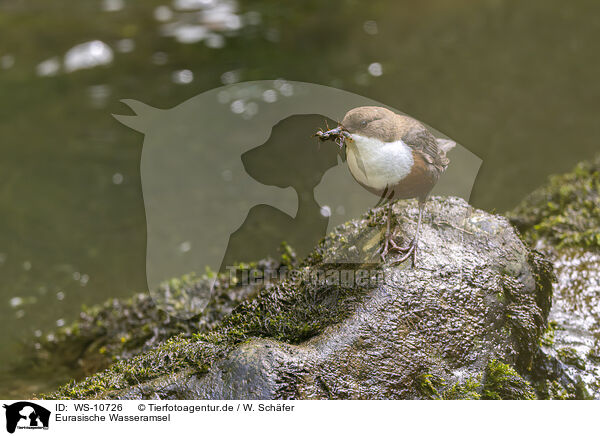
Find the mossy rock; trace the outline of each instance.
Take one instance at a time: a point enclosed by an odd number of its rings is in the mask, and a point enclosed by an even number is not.
[[[516,399],[536,399],[535,393],[530,384],[521,377],[510,365],[494,360],[489,363],[485,372],[485,376],[481,398],[494,400],[503,399],[515,400]]]
[[[600,154],[593,160],[579,163],[570,173],[552,176],[546,184],[529,195],[512,211],[508,215],[512,222],[523,234],[526,239],[534,244],[541,240],[547,244],[556,248],[573,247],[596,250],[600,250]]]
[[[383,264],[376,262],[379,239],[384,227],[385,209],[374,209],[361,218],[342,225],[324,239],[306,259],[282,280],[267,285],[254,296],[244,301],[212,329],[186,338],[179,336],[77,383],[73,382],[44,398],[276,399],[303,398],[423,399],[428,398],[531,398],[531,388],[519,374],[526,374],[533,363],[550,308],[552,269],[539,253],[528,249],[505,218],[474,209],[460,198],[434,198],[429,202],[424,221],[416,265],[394,263],[393,255]],[[392,205],[401,235],[408,239],[414,233],[418,211],[415,201],[403,201]]]
[[[569,399],[600,398],[600,361],[596,358],[600,349],[600,289],[598,285],[600,281],[600,155],[593,160],[579,163],[571,172],[550,177],[549,181],[530,195],[516,208],[508,214],[511,220],[521,231],[524,239],[544,251],[548,259],[552,261],[557,277],[553,292],[553,303],[549,327],[542,339],[541,346],[531,373],[539,398]]]
[[[116,361],[129,359],[153,348],[172,337],[189,338],[194,334],[210,331],[241,302],[257,291],[259,287],[253,284],[241,285],[224,273],[211,278],[207,274],[199,275],[191,274],[165,281],[154,294],[163,296],[159,302],[146,293],[138,293],[127,299],[111,299],[102,304],[89,307],[83,307],[77,320],[69,325],[52,330],[38,339],[25,343],[21,358],[16,365],[15,371],[27,370],[38,375],[62,373],[70,373],[71,378],[81,378],[106,368]],[[210,302],[200,314],[189,317],[176,317],[167,314],[184,299],[195,294],[195,289],[204,287],[210,284],[214,284]],[[240,265],[241,268],[251,268],[268,274],[282,267],[280,262],[270,259],[265,259],[250,265]],[[286,262],[295,262],[294,256],[286,250]]]
[[[549,316],[550,324],[542,339],[539,354],[535,360],[533,375],[536,381],[535,385],[541,398],[571,399],[600,398],[600,361],[598,354],[600,350],[600,314],[597,310],[600,306],[600,253],[573,248],[548,251],[550,258],[554,260],[555,271],[558,279],[554,287],[553,298],[553,306]]]

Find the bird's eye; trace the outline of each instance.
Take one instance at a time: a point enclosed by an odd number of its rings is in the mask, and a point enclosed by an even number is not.
[[[360,124],[361,127],[366,127],[368,123],[367,120],[362,120]]]

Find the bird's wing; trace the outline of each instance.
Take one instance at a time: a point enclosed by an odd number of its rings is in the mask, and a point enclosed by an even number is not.
[[[449,162],[445,155],[445,150],[438,147],[437,139],[424,127],[420,129],[412,129],[403,137],[403,141],[416,152],[419,152],[427,163],[434,166],[440,172],[445,170]]]

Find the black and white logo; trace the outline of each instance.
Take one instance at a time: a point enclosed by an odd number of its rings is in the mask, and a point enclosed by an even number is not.
[[[32,402],[21,401],[8,405],[4,405],[6,416],[6,429],[10,434],[14,433],[16,429],[44,429],[44,430],[48,429],[51,412],[45,408]]]

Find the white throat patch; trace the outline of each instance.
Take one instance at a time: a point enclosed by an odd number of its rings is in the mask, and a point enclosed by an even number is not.
[[[355,179],[364,185],[377,190],[382,190],[389,186],[395,185],[403,179],[411,172],[414,162],[411,149],[401,140],[390,142],[386,142],[352,133],[351,140],[346,141],[347,162],[350,170]]]

